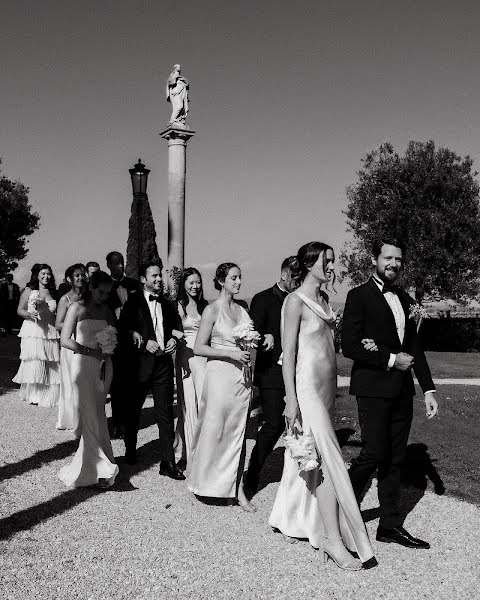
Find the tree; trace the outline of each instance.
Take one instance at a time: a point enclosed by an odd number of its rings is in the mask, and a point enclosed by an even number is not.
[[[402,279],[406,287],[413,288],[417,302],[421,303],[424,298],[448,298],[463,301],[478,295],[480,268],[480,232],[479,185],[475,178],[478,173],[472,170],[473,162],[470,157],[461,158],[448,148],[436,148],[433,141],[424,142],[410,141],[403,157],[398,155],[389,142],[366,154],[356,183],[347,188],[348,205],[346,211],[347,227],[353,234],[353,239],[343,250],[340,259],[345,268],[344,273],[355,285],[365,281],[371,271],[371,247],[374,239],[387,235],[403,240],[407,247],[405,268]]]
[[[129,233],[127,245],[126,270],[126,275],[130,277],[137,278],[138,270],[140,264],[152,260],[159,260],[159,256],[156,241],[156,235],[155,226],[147,194],[135,194],[133,200],[131,214],[129,221]]]
[[[32,212],[32,208],[28,201],[29,189],[18,180],[12,181],[3,174],[0,178],[0,277],[16,269],[19,261],[27,255],[28,251],[26,247],[27,239],[39,226],[40,217],[36,212]]]

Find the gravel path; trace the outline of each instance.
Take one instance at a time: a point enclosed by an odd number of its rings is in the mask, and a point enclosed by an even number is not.
[[[266,471],[268,481],[255,499],[259,511],[253,515],[242,512],[238,507],[209,506],[199,503],[188,492],[185,485],[159,476],[155,448],[156,427],[148,423],[151,413],[149,403],[145,412],[147,423],[140,436],[140,465],[129,469],[119,461],[122,475],[113,491],[101,492],[92,489],[66,490],[56,476],[59,469],[74,451],[76,445],[69,434],[55,430],[55,411],[33,407],[21,402],[14,391],[0,397],[0,501],[0,590],[4,600],[57,599],[105,600],[122,599],[132,600],[234,598],[359,600],[436,598],[441,599],[473,599],[479,597],[478,551],[480,524],[480,507],[427,491],[407,518],[406,527],[432,543],[431,551],[413,551],[399,546],[375,543],[380,568],[358,573],[343,572],[330,562],[323,567],[319,555],[306,543],[289,545],[269,528],[267,521],[281,473],[281,449],[275,451]],[[376,491],[373,484],[364,502],[369,532],[373,539],[376,527]],[[123,457],[123,442],[114,441],[115,456]]]
[[[480,386],[480,378],[434,378],[433,381],[435,385],[461,385]],[[339,387],[349,387],[350,383],[350,377],[346,376],[338,376],[337,381]],[[414,378],[414,382],[418,384],[417,378]]]

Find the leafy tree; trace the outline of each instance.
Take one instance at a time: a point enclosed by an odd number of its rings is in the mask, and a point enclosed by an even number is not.
[[[147,194],[135,194],[133,200],[131,214],[129,221],[129,233],[127,245],[126,267],[125,271],[127,276],[137,278],[138,270],[139,265],[150,260],[158,260],[159,256],[156,241],[156,232],[152,214]]]
[[[12,181],[3,174],[0,178],[0,277],[16,269],[19,261],[27,255],[28,251],[26,247],[27,239],[39,226],[40,217],[32,208],[28,201],[29,189],[18,180]]]
[[[375,238],[387,235],[403,240],[407,247],[407,251],[403,281],[406,287],[413,288],[418,303],[425,298],[449,298],[464,301],[478,294],[480,267],[480,232],[479,185],[475,178],[478,173],[472,170],[473,160],[469,157],[461,158],[448,148],[436,148],[433,141],[424,142],[410,141],[403,157],[397,154],[390,143],[385,143],[362,158],[363,167],[358,174],[358,181],[347,188],[348,207],[345,212],[348,230],[353,233],[353,239],[343,250],[340,259],[345,268],[344,273],[355,285],[366,280],[371,271],[371,247]]]

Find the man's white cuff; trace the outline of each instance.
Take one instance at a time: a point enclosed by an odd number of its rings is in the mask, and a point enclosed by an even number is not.
[[[396,357],[398,355],[390,353],[390,356],[387,367],[387,370],[391,370],[393,367],[395,363]]]

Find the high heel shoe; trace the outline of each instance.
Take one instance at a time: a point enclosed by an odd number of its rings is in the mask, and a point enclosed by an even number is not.
[[[353,558],[353,557],[345,562],[341,563],[339,561],[334,555],[332,551],[327,549],[324,544],[323,551],[323,560],[324,564],[327,563],[329,558],[340,568],[344,570],[354,571],[358,571],[363,569],[362,562],[358,559]],[[343,540],[340,538],[329,538],[326,536],[324,536],[324,540],[335,542],[341,542],[343,546]]]

